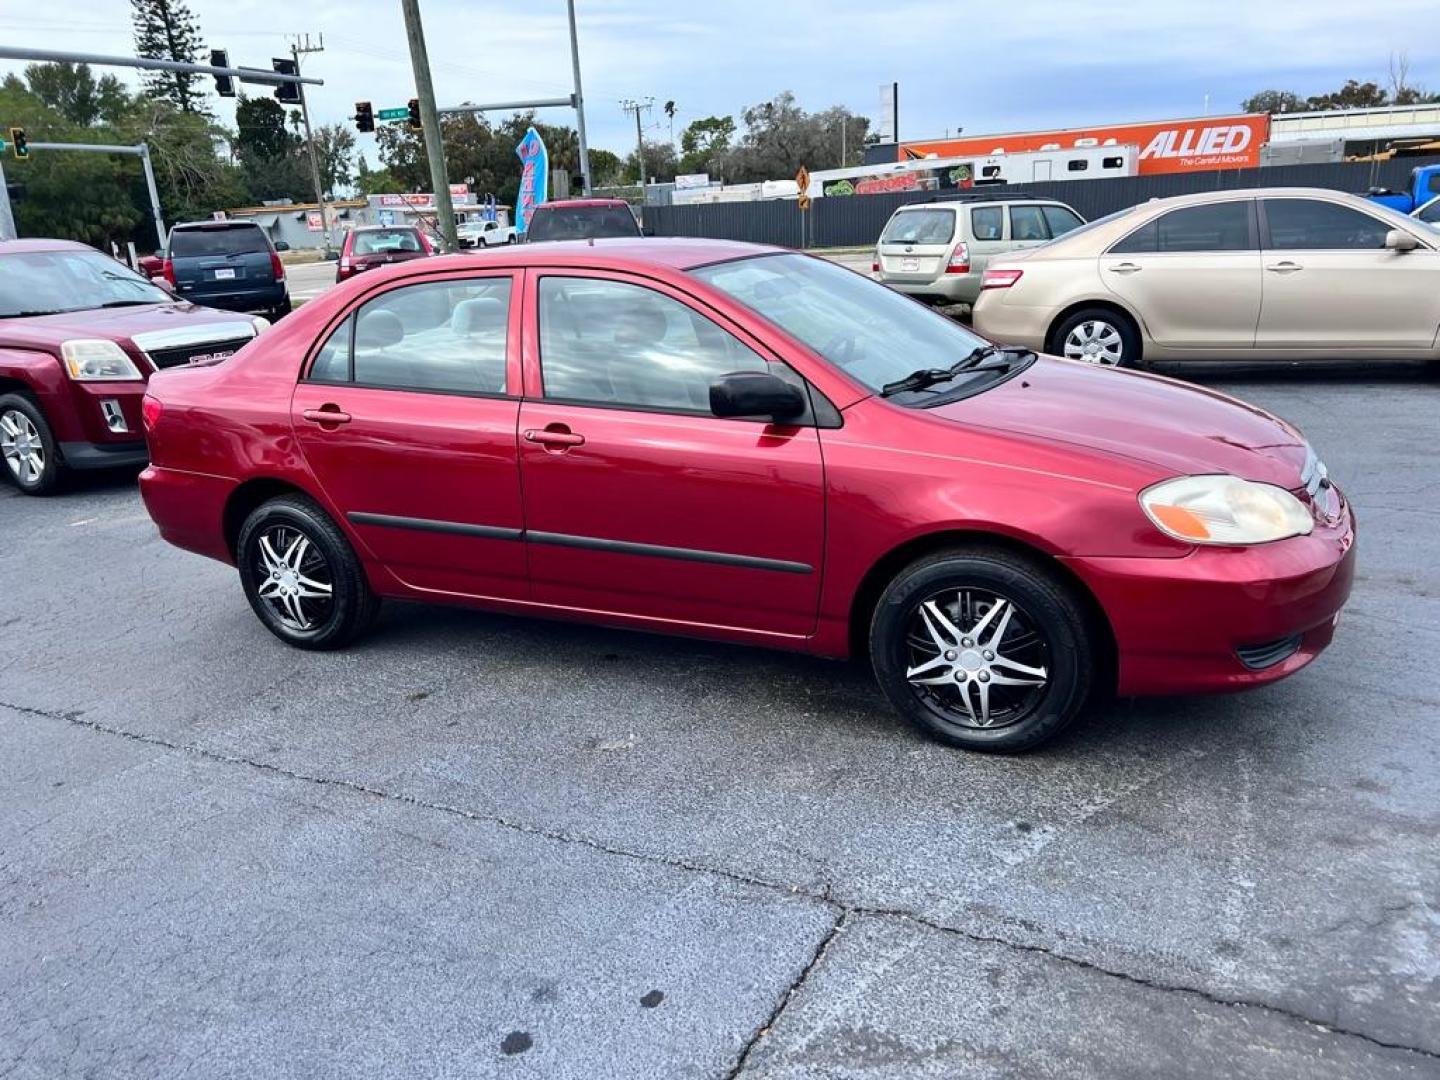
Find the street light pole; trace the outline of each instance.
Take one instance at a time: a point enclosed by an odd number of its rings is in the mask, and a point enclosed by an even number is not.
[[[589,196],[592,192],[592,181],[588,153],[584,107],[581,83],[581,74],[574,0],[567,0],[574,83],[574,106],[576,110],[577,122],[579,164],[582,177],[583,194]]]
[[[412,63],[425,143],[442,243],[447,251],[458,250],[455,214],[450,194],[441,129],[418,4],[418,0],[401,0]]]
[[[16,228],[3,169],[3,161],[0,161],[0,241],[18,239],[18,234]],[[3,147],[0,147],[0,153],[3,153]]]

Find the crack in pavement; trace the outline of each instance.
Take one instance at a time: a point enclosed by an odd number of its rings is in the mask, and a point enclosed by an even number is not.
[[[372,787],[356,781],[301,772],[273,764],[90,720],[75,712],[60,712],[0,701],[0,709],[67,723],[95,732],[226,764],[239,765],[294,780],[321,785],[454,816],[553,841],[578,845],[601,853],[705,875],[816,902],[835,909],[837,918],[796,980],[792,983],[765,1022],[751,1035],[726,1080],[736,1078],[755,1048],[779,1019],[846,924],[858,917],[897,919],[976,942],[1043,956],[1067,965],[1157,991],[1190,996],[1219,1007],[1257,1010],[1328,1033],[1359,1040],[1379,1048],[1414,1054],[1432,1061],[1440,1061],[1440,1051],[1383,1040],[1357,1029],[1338,1026],[1283,1006],[1251,999],[1224,996],[1196,986],[1163,982],[1055,949],[1047,944],[1019,941],[975,929],[945,924],[916,911],[852,903],[837,898],[832,884],[826,882],[821,890],[767,879],[719,867],[616,846],[588,837]]]

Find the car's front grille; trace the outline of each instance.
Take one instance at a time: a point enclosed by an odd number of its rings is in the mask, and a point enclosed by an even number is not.
[[[147,354],[158,369],[162,369],[221,358],[232,354],[251,341],[250,335],[226,340],[213,341],[149,350]]]
[[[1261,670],[1275,666],[1291,656],[1299,649],[1302,641],[1301,635],[1296,634],[1278,640],[1237,648],[1236,653],[1243,664],[1251,670]]]

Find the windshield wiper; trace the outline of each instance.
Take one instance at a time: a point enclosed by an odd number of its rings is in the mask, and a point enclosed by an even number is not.
[[[146,306],[165,301],[133,299],[119,299],[102,303],[99,308],[115,308],[129,306]]]
[[[1034,355],[1033,351],[1022,347],[985,345],[977,347],[951,367],[920,369],[901,379],[884,385],[879,396],[888,397],[901,392],[922,390],[939,383],[947,381],[963,373],[1006,369],[1015,360]],[[999,363],[984,363],[994,357],[1005,357]]]
[[[36,317],[65,313],[69,310],[74,309],[55,309],[53,310],[26,310],[4,313],[0,318],[13,318]]]

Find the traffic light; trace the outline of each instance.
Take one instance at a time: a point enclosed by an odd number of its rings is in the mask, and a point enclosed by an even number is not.
[[[279,85],[274,92],[275,100],[285,104],[299,104],[301,100],[301,89],[298,83],[285,82]],[[298,74],[298,65],[294,59],[286,58],[272,58],[272,69],[278,74],[294,76]]]
[[[418,99],[410,99],[408,103],[408,123],[411,130],[418,131],[422,129],[422,125],[420,113],[420,108]]]
[[[359,132],[364,133],[373,133],[375,129],[374,117],[372,103],[368,101],[356,102],[354,118]]]
[[[214,76],[217,95],[223,97],[235,97],[236,95],[233,76],[218,74]],[[210,66],[215,67],[227,68],[230,66],[228,58],[228,50],[215,49],[210,52]]]
[[[11,127],[9,130],[11,146],[15,157],[22,160],[29,157],[28,142],[25,129],[21,127]]]

